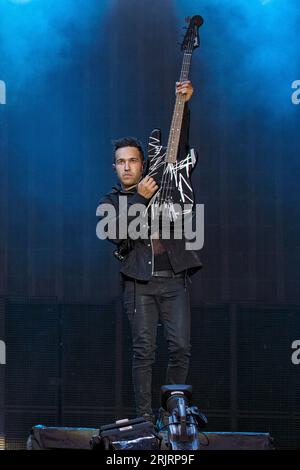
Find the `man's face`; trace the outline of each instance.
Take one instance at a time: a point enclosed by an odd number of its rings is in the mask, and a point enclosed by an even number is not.
[[[142,175],[143,167],[142,157],[138,148],[128,146],[117,149],[115,153],[115,169],[117,173],[119,179],[125,189],[135,186],[139,181]]]

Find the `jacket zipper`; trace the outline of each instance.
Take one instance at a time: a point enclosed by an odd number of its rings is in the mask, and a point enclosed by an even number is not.
[[[152,275],[153,277],[154,269],[154,260],[153,247],[151,235],[150,236],[151,249],[152,259],[152,263],[151,261],[152,269]]]

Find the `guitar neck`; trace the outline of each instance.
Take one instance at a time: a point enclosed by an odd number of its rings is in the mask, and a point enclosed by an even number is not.
[[[185,99],[183,95],[177,95],[170,129],[168,142],[166,155],[165,160],[169,163],[176,163],[180,137],[185,103]],[[191,62],[192,52],[185,52],[184,54],[180,77],[180,81],[188,80],[189,73]]]

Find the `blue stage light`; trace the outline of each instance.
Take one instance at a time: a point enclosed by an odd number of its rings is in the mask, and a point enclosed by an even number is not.
[[[11,3],[21,4],[25,4],[30,2],[33,0],[10,0]]]

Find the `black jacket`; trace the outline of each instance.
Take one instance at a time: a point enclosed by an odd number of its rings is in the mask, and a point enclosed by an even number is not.
[[[132,240],[127,233],[127,238],[120,238],[117,229],[115,236],[109,236],[108,240],[113,243],[126,254],[121,264],[120,272],[125,275],[134,279],[144,281],[150,280],[153,269],[154,259],[150,237],[143,239]],[[169,256],[170,263],[175,273],[186,271],[191,274],[203,266],[196,251],[185,249],[185,239],[171,239],[169,240],[161,240]],[[128,225],[134,217],[128,217],[128,209],[134,204],[141,204],[146,207],[149,201],[139,194],[136,189],[128,191],[123,190],[121,185],[117,184],[101,201],[100,204],[112,204],[115,209],[116,216],[109,220],[118,227],[119,220],[126,216]],[[182,128],[179,147],[179,153],[178,158],[185,157],[189,150],[188,138],[189,134],[189,125],[190,115],[188,106],[186,104],[184,112]],[[120,210],[119,203],[119,196],[127,197],[127,212]]]

